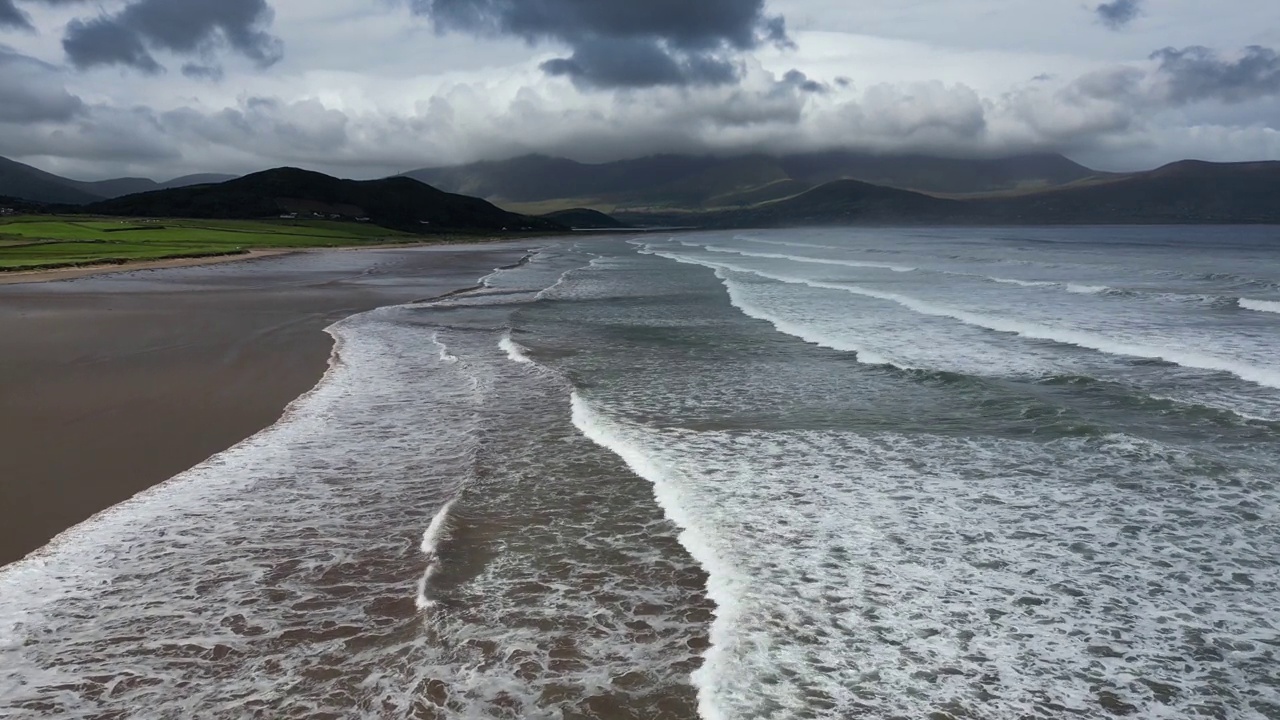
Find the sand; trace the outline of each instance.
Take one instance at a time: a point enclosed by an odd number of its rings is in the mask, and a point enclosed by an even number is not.
[[[413,301],[469,286],[493,268],[519,259],[531,243],[520,244],[307,252],[235,262],[121,272],[48,282],[0,286],[0,565],[17,560],[79,522],[214,455],[275,422],[289,402],[315,385],[327,366],[333,341],[322,329],[343,317],[379,306]]]

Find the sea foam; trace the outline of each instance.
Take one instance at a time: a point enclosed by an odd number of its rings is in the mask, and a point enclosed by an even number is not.
[[[1241,297],[1238,301],[1239,306],[1244,309],[1260,312],[1276,313],[1280,313],[1280,302],[1249,299]]]

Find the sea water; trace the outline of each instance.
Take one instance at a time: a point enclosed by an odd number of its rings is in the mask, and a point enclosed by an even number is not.
[[[465,294],[353,316],[330,329],[338,343],[328,375],[272,428],[64,534],[53,545],[0,572],[0,713],[7,717],[872,718],[1280,718],[1280,489],[1280,234],[1269,228],[1076,228],[1070,229],[776,230],[553,240]]]

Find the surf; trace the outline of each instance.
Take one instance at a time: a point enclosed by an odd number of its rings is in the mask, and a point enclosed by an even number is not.
[[[1107,354],[1160,360],[1187,367],[1227,373],[1246,381],[1273,389],[1280,389],[1280,370],[1253,366],[1217,356],[1175,348],[1163,348],[1118,340],[1091,332],[993,316],[982,313],[937,304],[897,293],[876,290],[855,285],[782,275],[752,268],[708,261],[658,250],[657,255],[680,262],[701,265],[713,270],[720,268],[754,275],[779,282],[805,285],[816,288],[839,291],[892,302],[920,314],[949,318],[967,324],[997,332],[1008,333],[1035,340],[1042,340],[1077,346]]]

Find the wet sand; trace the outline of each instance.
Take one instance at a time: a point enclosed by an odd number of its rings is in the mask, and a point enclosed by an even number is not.
[[[127,272],[32,284],[0,286],[0,565],[17,560],[77,523],[214,455],[275,422],[289,402],[315,385],[327,366],[333,341],[322,329],[344,317],[379,306],[415,301],[466,287],[497,266],[515,262],[532,242],[518,244],[308,252],[228,263]]]

